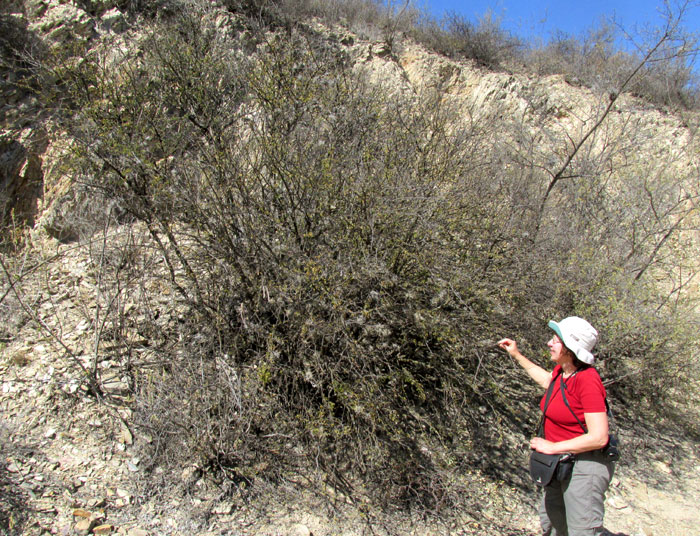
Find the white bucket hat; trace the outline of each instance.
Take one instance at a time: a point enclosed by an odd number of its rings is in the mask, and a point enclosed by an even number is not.
[[[565,347],[572,351],[580,361],[590,365],[594,364],[595,356],[591,353],[598,340],[598,333],[592,325],[580,317],[573,316],[563,319],[559,323],[551,321],[547,324],[559,336]]]

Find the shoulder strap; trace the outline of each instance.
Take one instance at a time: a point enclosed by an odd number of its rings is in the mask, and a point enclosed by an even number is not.
[[[614,417],[606,396],[605,399],[606,409],[606,413],[608,417],[609,425],[609,429],[610,433],[614,433],[615,428]]]
[[[566,389],[566,384],[563,380],[562,376],[559,377],[560,385],[560,391],[562,395],[563,400],[566,406],[572,414],[585,433],[587,433],[587,428],[583,422],[579,419],[570,406],[565,393]],[[606,399],[606,408],[608,408],[607,403]]]
[[[554,384],[556,377],[551,380],[547,390],[544,407],[542,413],[538,426],[537,435],[539,437],[544,437],[544,421],[546,412],[550,399],[551,395],[553,391]],[[561,370],[557,373],[557,377],[561,377]]]

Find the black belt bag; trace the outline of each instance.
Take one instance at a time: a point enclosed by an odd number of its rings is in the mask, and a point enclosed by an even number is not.
[[[531,476],[536,485],[545,486],[549,485],[552,480],[557,480],[561,482],[568,480],[571,476],[576,458],[573,454],[546,454],[536,451],[532,451],[530,458],[530,463],[529,467]]]

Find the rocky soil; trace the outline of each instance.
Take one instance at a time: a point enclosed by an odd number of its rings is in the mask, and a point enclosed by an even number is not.
[[[244,497],[218,487],[194,467],[182,467],[181,485],[164,489],[158,470],[146,474],[137,444],[150,439],[145,433],[132,427],[128,384],[118,363],[102,361],[99,368],[106,394],[101,400],[89,394],[76,365],[49,330],[71,348],[91,349],[94,326],[88,319],[95,309],[88,298],[96,292],[88,245],[62,244],[39,232],[34,234],[34,249],[43,252],[42,276],[28,274],[22,281],[22,303],[9,291],[3,299],[3,321],[14,329],[5,338],[0,356],[0,532],[4,534],[54,534],[199,535],[252,534],[271,535],[452,534],[537,535],[535,512],[536,490],[514,490],[475,471],[464,485],[471,491],[474,512],[457,514],[448,521],[414,519],[411,515],[375,511],[371,505],[353,504],[321,486],[316,494],[302,488],[259,490]],[[630,456],[620,465],[607,499],[606,526],[611,533],[620,536],[689,536],[700,534],[700,467],[697,444],[687,440],[676,440],[649,429],[621,431]],[[523,449],[523,465],[512,470],[524,472],[526,455]],[[37,317],[21,309],[29,304]]]

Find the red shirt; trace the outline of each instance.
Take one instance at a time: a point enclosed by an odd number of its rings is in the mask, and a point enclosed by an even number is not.
[[[606,392],[598,372],[591,367],[579,371],[570,377],[563,380],[566,386],[566,396],[571,408],[581,422],[585,424],[584,413],[606,413],[605,399]],[[554,442],[564,441],[582,435],[584,432],[572,413],[565,405],[560,390],[560,371],[561,367],[557,365],[552,373],[553,390],[548,404],[544,422],[544,431],[545,439]],[[540,409],[544,410],[545,394],[540,403]]]

